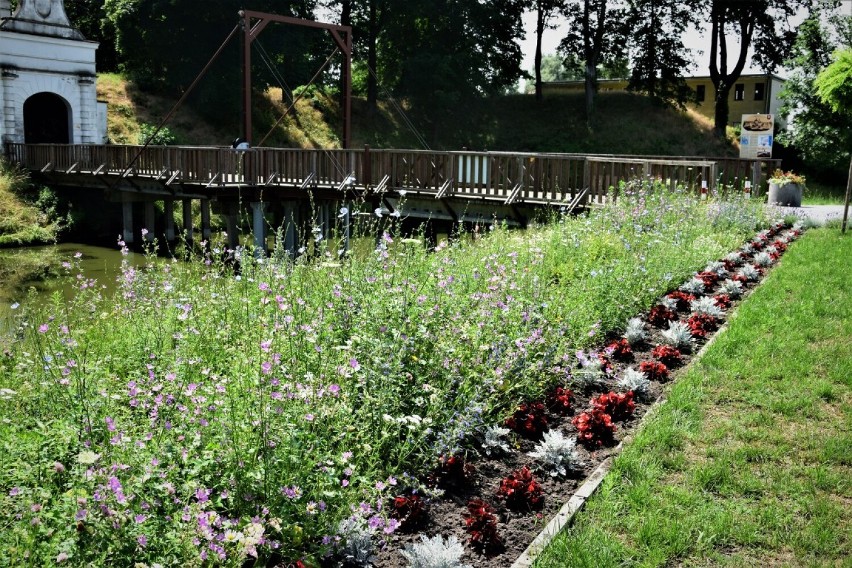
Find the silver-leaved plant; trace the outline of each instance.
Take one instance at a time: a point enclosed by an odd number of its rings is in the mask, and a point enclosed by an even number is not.
[[[431,539],[424,535],[420,535],[421,542],[406,545],[400,552],[409,563],[409,568],[473,568],[469,565],[461,563],[461,558],[464,553],[464,547],[455,536],[450,535],[445,542],[441,535],[436,535]]]
[[[546,471],[551,477],[566,476],[569,470],[579,465],[580,460],[576,450],[576,438],[567,438],[558,430],[549,430],[543,434],[543,438],[529,455],[538,461],[536,468]]]
[[[750,281],[755,281],[759,279],[760,275],[758,271],[754,266],[750,264],[746,264],[738,270],[738,274],[740,274]]]
[[[670,321],[667,329],[661,332],[662,342],[678,349],[682,349],[691,347],[693,340],[690,328],[686,323],[679,321]]]
[[[719,289],[720,293],[728,295],[731,298],[738,298],[742,295],[743,291],[742,284],[738,281],[727,279],[722,282]]]
[[[728,271],[725,267],[724,263],[719,261],[713,261],[706,266],[704,270],[706,272],[711,272],[717,275],[718,277],[723,278],[728,276]]]
[[[690,302],[690,308],[692,313],[702,314],[706,314],[716,318],[720,318],[724,316],[724,312],[716,303],[714,297],[704,296]]]
[[[705,284],[700,278],[694,277],[689,280],[680,286],[680,290],[687,293],[695,295],[699,295],[704,293],[705,289]]]
[[[650,382],[645,374],[630,367],[625,370],[622,378],[617,381],[617,386],[624,390],[632,391],[637,399],[646,400],[650,394]]]
[[[754,263],[759,266],[764,267],[769,267],[772,263],[772,259],[769,253],[764,251],[757,253],[754,257]]]
[[[632,318],[627,323],[624,335],[624,337],[632,346],[642,341],[646,338],[645,324],[641,318]]]
[[[487,456],[498,455],[502,453],[510,453],[511,449],[508,444],[505,438],[510,433],[509,429],[504,428],[497,426],[488,426],[484,432],[483,451]]]

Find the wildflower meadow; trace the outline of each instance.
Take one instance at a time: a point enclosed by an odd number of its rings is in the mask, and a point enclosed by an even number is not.
[[[226,251],[216,238],[201,252],[169,260],[150,255],[143,266],[125,265],[115,293],[105,294],[98,282],[78,276],[73,257],[62,269],[78,290],[73,298],[44,304],[22,301],[11,346],[0,358],[0,566],[29,564],[187,566],[296,565],[361,565],[402,522],[390,515],[390,503],[405,491],[423,486],[424,474],[504,421],[520,403],[569,384],[579,350],[591,349],[706,265],[738,247],[767,222],[763,206],[738,194],[701,200],[694,194],[646,181],[623,185],[617,202],[576,217],[557,215],[548,223],[521,232],[487,226],[474,238],[443,241],[431,252],[420,239],[386,230],[368,254],[291,259],[279,250],[266,258],[247,250]],[[505,494],[520,490],[529,471],[520,471]]]

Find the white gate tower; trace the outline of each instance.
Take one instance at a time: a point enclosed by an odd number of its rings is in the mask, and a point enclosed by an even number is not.
[[[107,142],[106,104],[97,100],[95,55],[99,43],[87,40],[69,21],[62,0],[20,0],[16,11],[12,15],[10,0],[0,0],[0,124],[0,141],[22,143],[100,144]]]

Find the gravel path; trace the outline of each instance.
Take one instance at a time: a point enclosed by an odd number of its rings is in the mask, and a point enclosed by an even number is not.
[[[843,205],[806,205],[801,207],[772,207],[772,209],[778,211],[780,216],[784,216],[792,214],[796,215],[802,218],[808,218],[822,225],[831,220],[842,220],[843,216]],[[852,210],[849,215],[852,216]]]

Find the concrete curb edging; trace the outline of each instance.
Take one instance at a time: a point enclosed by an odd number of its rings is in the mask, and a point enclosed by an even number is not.
[[[577,513],[581,511],[588,499],[595,493],[613,466],[614,460],[622,451],[625,443],[629,443],[636,435],[667,401],[665,390],[643,416],[636,428],[631,431],[615,448],[613,454],[600,463],[579,488],[559,510],[521,555],[516,559],[510,568],[531,568],[537,558],[563,529],[571,524]],[[725,322],[702,347],[690,362],[689,368],[701,359],[709,348],[728,328],[729,324],[735,317],[736,313],[729,314]],[[759,288],[766,279],[768,275],[747,293],[749,295]],[[673,381],[666,387],[667,392],[677,381]]]

